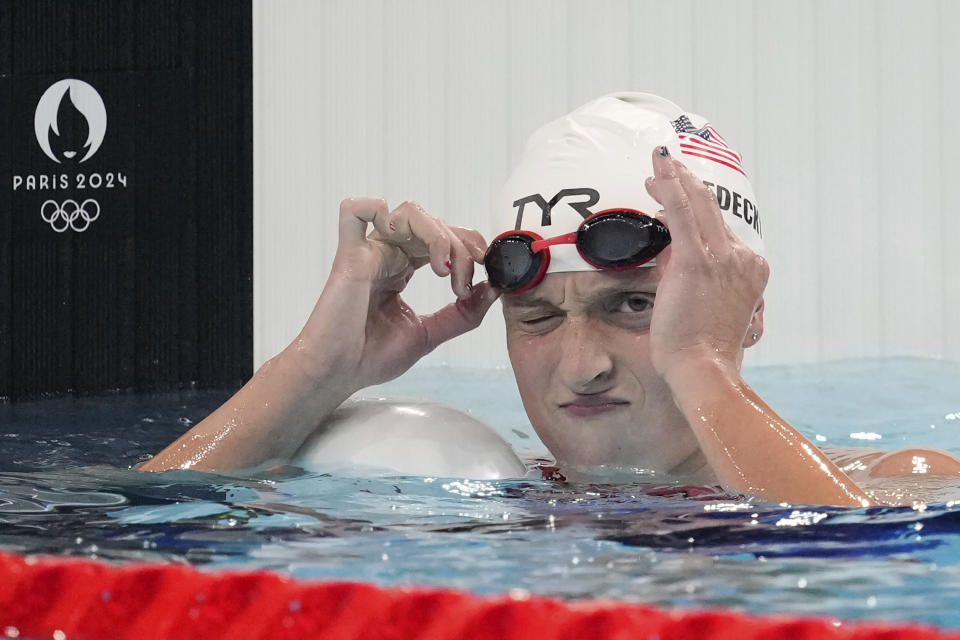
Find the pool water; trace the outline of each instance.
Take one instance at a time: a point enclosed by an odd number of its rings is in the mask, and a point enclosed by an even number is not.
[[[159,560],[214,567],[270,568],[302,578],[350,578],[386,584],[430,584],[494,594],[517,588],[560,597],[609,597],[674,606],[726,606],[752,612],[779,612],[888,620],[914,620],[960,628],[960,482],[943,485],[937,502],[897,508],[848,509],[766,503],[740,496],[709,495],[687,500],[662,479],[607,485],[553,483],[535,477],[506,481],[411,477],[364,478],[303,472],[293,467],[246,476],[181,471],[146,474],[130,470],[225,401],[227,392],[190,392],[49,399],[0,405],[0,549],[29,553],[64,553],[115,560]],[[934,446],[960,455],[960,364],[922,359],[887,359],[747,370],[745,377],[777,410],[823,446]],[[495,427],[528,460],[547,455],[527,422],[509,370],[422,369],[375,389],[368,395],[431,399],[464,409]]]

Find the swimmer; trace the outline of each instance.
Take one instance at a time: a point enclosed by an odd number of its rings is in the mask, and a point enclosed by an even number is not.
[[[381,198],[351,198],[340,204],[338,247],[331,274],[306,325],[290,346],[265,364],[234,397],[140,468],[147,470],[182,468],[219,471],[290,461],[310,441],[302,457],[319,456],[338,408],[359,389],[395,378],[438,345],[476,327],[497,298],[501,297],[510,360],[529,420],[567,478],[588,477],[598,469],[641,468],[654,472],[658,480],[674,477],[778,501],[857,506],[882,502],[909,503],[912,496],[896,489],[896,481],[913,477],[920,456],[930,476],[960,476],[960,460],[942,451],[915,448],[892,452],[820,449],[789,424],[745,383],[739,372],[744,352],[764,335],[763,293],[770,270],[763,257],[762,216],[738,155],[705,119],[651,94],[619,93],[598,98],[534,132],[496,207],[494,240],[489,246],[477,231],[451,226],[409,201],[391,210]],[[436,276],[449,278],[456,300],[433,314],[418,315],[399,297],[416,270],[429,266]],[[432,424],[423,428],[441,449],[458,439]],[[477,264],[485,264],[489,280],[473,284]],[[507,474],[513,464],[494,446],[503,468]],[[389,434],[389,421],[381,422],[382,433]],[[347,457],[341,440],[337,455]],[[471,438],[483,431],[466,428]]]

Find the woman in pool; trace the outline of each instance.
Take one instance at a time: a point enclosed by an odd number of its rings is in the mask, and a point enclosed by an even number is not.
[[[439,344],[476,327],[501,292],[511,364],[528,418],[565,475],[598,468],[638,468],[779,501],[855,506],[911,499],[894,479],[915,477],[918,457],[927,475],[958,475],[960,460],[934,449],[822,451],[779,416],[739,376],[743,351],[763,335],[763,292],[768,276],[755,197],[735,153],[705,120],[653,95],[629,93],[601,97],[536,132],[508,184],[496,215],[501,233],[490,248],[478,232],[451,226],[408,201],[391,211],[381,198],[352,198],[341,203],[338,249],[328,281],[306,325],[291,345],[263,366],[232,399],[141,467],[145,470],[246,468],[289,459],[353,392],[397,377]],[[439,277],[449,277],[457,300],[434,314],[417,316],[399,296],[416,270],[428,264]],[[473,284],[475,263],[484,263],[484,257],[491,283]]]

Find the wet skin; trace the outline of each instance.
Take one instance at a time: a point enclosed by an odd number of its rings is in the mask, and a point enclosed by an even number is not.
[[[854,505],[869,504],[869,498],[827,456],[771,409],[739,376],[743,349],[755,343],[762,330],[762,295],[769,271],[765,261],[740,242],[724,222],[714,194],[662,146],[652,153],[654,175],[645,181],[647,191],[664,209],[656,214],[671,232],[672,244],[658,255],[656,267],[616,274],[589,272],[551,275],[528,293],[504,302],[509,351],[523,401],[533,425],[563,466],[592,465],[629,466],[672,475],[683,474],[768,498]]]
[[[563,467],[604,465],[652,471],[658,474],[693,474],[703,482],[716,482],[701,452],[695,436],[674,401],[669,388],[650,360],[650,325],[660,272],[651,267],[622,272],[550,273],[539,286],[522,294],[502,296],[508,348],[524,407],[539,436]]]
[[[858,506],[873,502],[859,486],[824,453],[775,412],[740,377],[742,355],[763,333],[762,295],[768,275],[766,262],[743,245],[725,225],[714,194],[663,148],[652,150],[654,176],[646,179],[646,189],[665,209],[656,214],[671,232],[672,244],[657,257],[657,267],[621,272],[552,273],[526,294],[503,297],[509,353],[524,405],[534,428],[567,472],[594,465],[646,469],[781,501]],[[485,281],[473,286],[474,264],[482,261],[486,243],[477,232],[450,226],[408,202],[391,211],[381,198],[354,198],[341,203],[340,240],[331,275],[306,325],[291,345],[264,365],[234,397],[140,468],[147,470],[182,468],[214,470],[245,468],[285,461],[354,391],[398,376],[439,344],[477,327],[497,295]],[[399,297],[415,271],[428,265],[437,276],[448,277],[457,300],[430,314],[417,314]],[[911,473],[916,459],[923,457],[926,473],[960,475],[960,461],[944,453],[910,449],[876,458],[888,478]],[[905,494],[889,501],[909,500]]]

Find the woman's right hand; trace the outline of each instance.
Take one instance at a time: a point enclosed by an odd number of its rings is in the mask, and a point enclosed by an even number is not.
[[[383,199],[363,197],[344,200],[340,205],[338,249],[328,281],[305,327],[285,352],[295,359],[314,382],[337,387],[346,396],[366,386],[394,379],[443,342],[477,327],[497,296],[486,281],[473,287],[474,263],[482,263],[487,244],[479,232],[449,225],[427,214],[419,205],[407,201],[391,211]],[[399,296],[416,270],[428,264],[436,275],[449,278],[457,300],[430,315],[418,315]]]
[[[472,286],[474,262],[482,262],[486,244],[479,232],[450,226],[426,214],[418,205],[407,202],[390,212],[384,200],[375,198],[351,198],[341,203],[338,248],[330,276],[312,313],[297,339],[284,352],[264,364],[244,387],[214,412],[140,467],[147,472],[168,469],[220,470],[251,468],[271,462],[286,462],[315,430],[348,396],[361,388],[397,377],[437,345],[479,325],[496,296],[487,283]],[[431,315],[418,316],[399,297],[415,271],[428,263],[439,277],[449,276],[457,300]],[[375,229],[368,236],[369,224]]]

